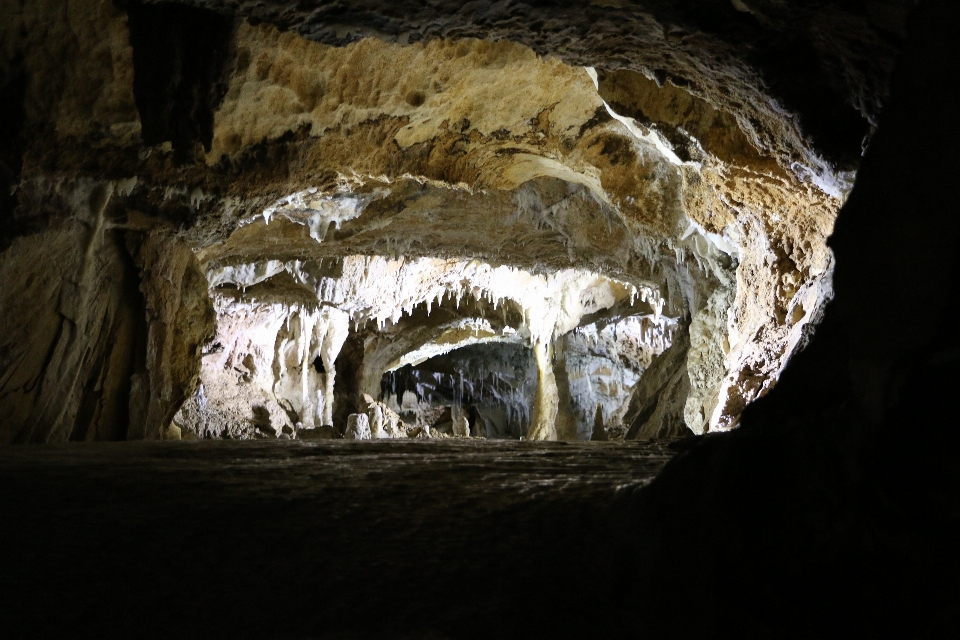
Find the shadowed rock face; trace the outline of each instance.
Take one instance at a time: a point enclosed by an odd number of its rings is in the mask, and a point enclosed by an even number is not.
[[[680,323],[690,335],[632,401],[606,408],[616,430],[650,437],[684,428],[700,433],[732,429],[746,405],[769,390],[831,295],[832,258],[825,242],[853,176],[864,137],[876,122],[910,3],[822,4],[814,8],[767,2],[595,3],[560,7],[520,3],[424,4],[184,2],[48,3],[4,4],[4,110],[11,115],[0,138],[11,199],[4,205],[2,270],[50,282],[49,300],[35,311],[56,325],[59,293],[90,278],[83,252],[118,270],[121,257],[91,248],[111,234],[153,236],[194,257],[220,315],[213,328],[205,311],[189,321],[204,337],[221,332],[241,306],[260,319],[271,304],[292,318],[308,307],[332,306],[368,346],[400,334],[409,352],[430,348],[441,329],[416,328],[404,315],[465,293],[512,306],[521,319],[509,326],[540,358],[534,437],[557,437],[552,422],[566,412],[565,385],[580,379],[556,347],[572,330],[652,313],[661,333]],[[217,358],[222,370],[200,374],[201,338],[188,345],[162,393],[172,407],[247,360],[273,380],[263,400],[278,424],[317,410],[317,421],[340,414],[335,383],[306,375],[324,340],[316,336],[296,353],[236,351]],[[26,396],[37,407],[100,385],[85,364],[65,385],[33,383],[68,361],[89,362],[81,349],[97,331],[84,327],[71,347],[57,350],[49,331],[28,351],[21,336],[4,345],[1,408],[7,441],[71,437],[82,432],[69,411],[38,431],[39,410],[23,408]],[[328,291],[359,291],[363,278],[319,276],[325,262],[349,258],[449,260],[436,286],[400,271],[394,310],[360,304],[364,297],[329,299]],[[600,277],[610,293],[597,297],[595,285],[581,279],[534,304],[517,284],[475,285],[458,259],[517,270],[521,277]],[[55,275],[47,262],[30,261],[30,242],[41,245],[78,220],[86,231]],[[392,364],[366,349],[351,366],[360,379],[341,383],[361,394]],[[141,289],[159,289],[146,278],[165,278],[149,268],[138,274]],[[462,322],[484,322],[484,308],[459,313]],[[329,385],[319,399],[305,400],[305,385]],[[110,194],[97,212],[88,204],[92,191]],[[588,409],[581,405],[577,433],[589,431]],[[340,349],[331,347],[326,371],[333,372]],[[4,298],[4,315],[13,313],[17,297]],[[300,376],[299,400],[286,379]],[[131,315],[144,315],[129,302],[117,302]],[[179,432],[203,430],[178,419]]]
[[[225,90],[222,75],[232,53],[231,47],[233,26],[231,18],[210,12],[192,10],[175,4],[149,5],[138,2],[118,3],[126,8],[135,70],[134,93],[141,122],[141,137],[144,144],[153,145],[169,141],[181,160],[192,154],[194,144],[199,141],[208,151],[212,142],[213,115],[221,101]]]
[[[640,588],[635,596],[657,612],[650,625],[692,636],[722,635],[747,625],[758,638],[791,620],[789,635],[837,637],[853,634],[930,637],[955,635],[960,627],[953,600],[960,589],[956,537],[960,528],[960,480],[954,458],[959,431],[952,391],[957,386],[957,267],[960,221],[950,179],[958,167],[955,157],[929,166],[914,161],[956,144],[957,87],[944,87],[939,79],[958,73],[957,41],[950,35],[960,22],[960,12],[952,2],[927,2],[920,5],[911,25],[912,35],[893,80],[890,100],[829,244],[836,253],[835,297],[808,348],[791,362],[774,392],[746,410],[740,431],[723,438],[706,438],[672,461],[646,494],[641,539],[661,541],[644,551],[636,569],[658,589]],[[679,607],[658,594],[674,593],[680,575],[702,586],[704,615],[678,628]],[[912,312],[904,316],[879,313],[881,292],[901,288],[913,294]],[[698,535],[705,530],[723,544],[706,547]],[[683,568],[672,561],[683,556]]]

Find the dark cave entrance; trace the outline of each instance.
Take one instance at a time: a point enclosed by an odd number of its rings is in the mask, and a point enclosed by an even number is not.
[[[516,343],[494,342],[466,346],[412,365],[408,365],[384,374],[381,381],[381,400],[397,412],[406,423],[429,427],[434,432],[457,436],[456,421],[466,417],[470,436],[497,439],[519,439],[526,435],[530,423],[533,401],[537,385],[537,368],[533,351],[528,347]]]

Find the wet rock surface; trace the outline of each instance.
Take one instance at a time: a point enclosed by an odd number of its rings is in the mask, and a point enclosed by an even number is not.
[[[37,638],[71,627],[83,636],[294,638],[429,637],[518,637],[524,634],[587,632],[615,638],[631,628],[623,601],[637,491],[647,485],[674,452],[665,443],[527,443],[468,440],[376,442],[319,442],[245,441],[105,443],[0,449],[0,501],[3,505],[0,606],[5,625]]]

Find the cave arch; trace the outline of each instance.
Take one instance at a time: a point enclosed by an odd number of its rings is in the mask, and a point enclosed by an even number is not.
[[[556,345],[578,342],[571,332],[592,331],[594,349],[616,348],[617,328],[632,341],[635,368],[648,365],[653,356],[667,348],[677,320],[661,314],[666,302],[653,287],[635,285],[600,274],[571,268],[542,275],[515,268],[461,260],[429,258],[395,260],[381,256],[350,256],[338,259],[280,261],[212,267],[207,273],[218,316],[217,352],[205,355],[201,377],[204,387],[175,420],[181,432],[249,436],[247,398],[253,398],[271,414],[275,433],[318,428],[377,399],[384,374],[469,345],[498,342],[526,345],[534,353],[538,372],[535,389],[521,400],[534,419],[524,437],[536,439],[589,439],[594,405],[590,402],[591,423],[573,427],[567,371],[558,374],[553,354]],[[341,347],[352,343],[350,366],[337,364]],[[336,379],[340,369],[349,369],[338,396]],[[320,356],[324,372],[314,365]],[[203,418],[216,413],[218,420]]]

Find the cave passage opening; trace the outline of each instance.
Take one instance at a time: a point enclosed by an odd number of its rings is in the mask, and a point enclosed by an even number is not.
[[[536,390],[538,376],[533,349],[520,344],[502,342],[466,346],[415,365],[409,364],[384,374],[381,383],[381,399],[407,423],[444,435],[483,437],[491,439],[522,439],[529,429],[532,403]]]
[[[624,421],[633,389],[652,359],[670,346],[680,321],[661,313],[664,304],[657,289],[577,268],[543,273],[473,260],[356,255],[319,260],[220,265],[207,271],[217,319],[214,346],[203,353],[199,389],[173,419],[179,434],[202,438],[331,438],[474,437],[497,439],[581,440],[623,438],[628,426]],[[356,425],[360,415],[370,431]]]
[[[513,341],[498,341],[466,346],[385,372],[381,380],[379,400],[408,424],[444,435],[482,437],[492,439],[524,439],[530,430],[540,378],[534,347]],[[562,439],[591,440],[619,439],[624,437],[628,426],[624,422],[634,387],[650,363],[651,356],[669,347],[670,334],[647,346],[644,316],[629,316],[615,322],[590,324],[580,327],[556,340],[551,347],[550,368],[556,385],[557,421]]]

